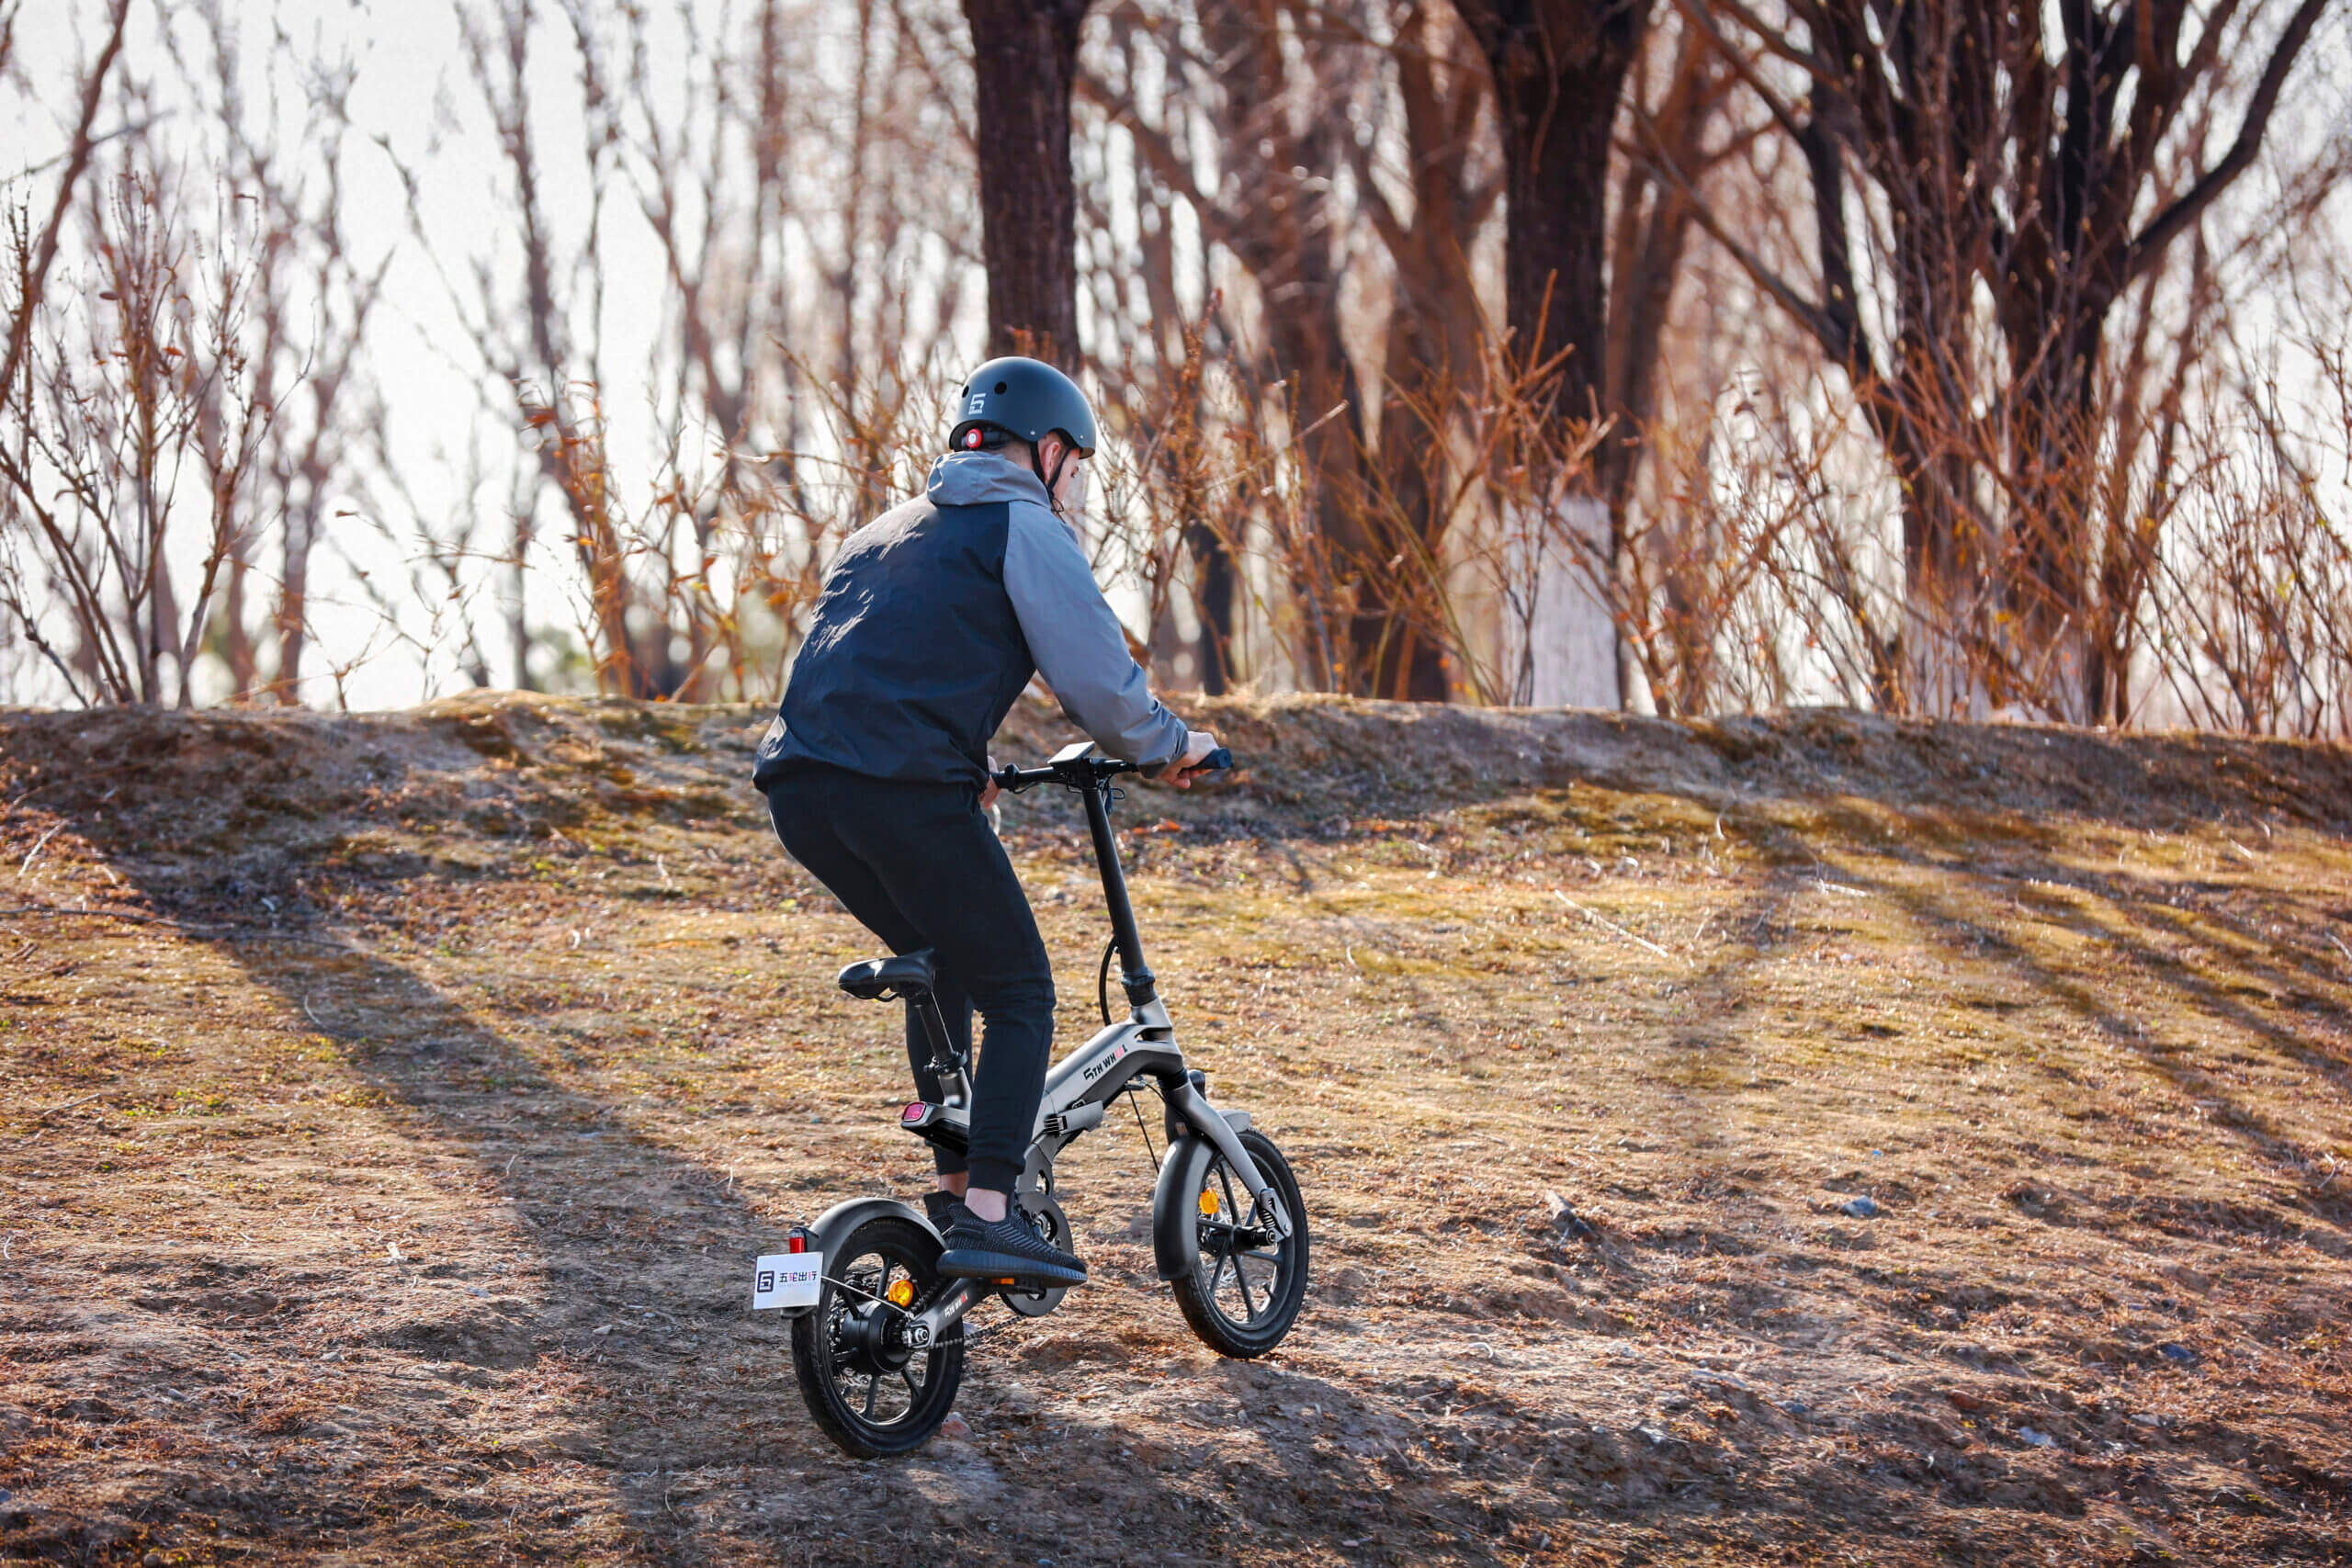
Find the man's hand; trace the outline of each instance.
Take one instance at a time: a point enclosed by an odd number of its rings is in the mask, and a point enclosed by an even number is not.
[[[1211,731],[1190,730],[1184,751],[1177,761],[1167,770],[1164,777],[1177,788],[1189,788],[1191,783],[1204,769],[1201,763],[1217,748],[1218,742]]]
[[[993,775],[1000,770],[998,761],[991,753],[988,758],[988,770],[989,774],[978,801],[978,808],[986,812],[994,805],[1001,793],[1001,787]]]

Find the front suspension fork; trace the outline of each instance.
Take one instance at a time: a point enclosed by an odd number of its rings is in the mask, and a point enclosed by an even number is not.
[[[1273,1223],[1281,1238],[1287,1240],[1293,1235],[1293,1223],[1274,1189],[1256,1166],[1231,1126],[1185,1076],[1162,1082],[1162,1092],[1182,1119],[1214,1145],[1267,1217]]]

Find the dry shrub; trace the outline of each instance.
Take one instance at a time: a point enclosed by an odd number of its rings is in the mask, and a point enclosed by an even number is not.
[[[820,375],[804,362],[797,365],[814,437],[806,450],[746,453],[722,444],[690,447],[685,431],[674,431],[648,484],[633,497],[611,460],[595,387],[575,385],[558,401],[523,393],[523,428],[564,497],[577,575],[571,585],[576,626],[598,690],[610,694],[691,701],[772,698],[837,541],[896,501],[920,491],[945,418],[950,376],[937,361],[908,359],[870,374]]]
[[[2352,536],[2326,505],[2327,478],[2283,443],[2259,444],[2210,430],[2197,437],[2199,459],[2171,513],[2174,525],[2149,546],[2153,581],[2146,641],[2165,704],[2193,725],[2247,732],[2334,739],[2352,734]],[[2352,382],[2347,382],[2343,350],[2318,355],[2352,438]]]
[[[45,307],[35,281],[37,240],[20,210],[6,238],[16,290],[10,315],[25,331],[20,369],[0,395],[0,604],[13,633],[42,660],[76,702],[191,705],[193,671],[223,563],[254,521],[244,509],[249,471],[275,412],[257,381],[247,342],[253,258],[250,232],[224,215],[199,234],[154,171],[128,159],[88,209],[90,269],[62,310]]]

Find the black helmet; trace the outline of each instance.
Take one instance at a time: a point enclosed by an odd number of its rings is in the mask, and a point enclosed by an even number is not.
[[[950,434],[950,450],[979,449],[999,444],[990,438],[991,428],[1035,446],[1046,434],[1060,431],[1080,449],[1091,453],[1100,445],[1095,419],[1084,394],[1066,374],[1038,360],[1019,355],[990,359],[973,372],[958,392],[957,421]]]

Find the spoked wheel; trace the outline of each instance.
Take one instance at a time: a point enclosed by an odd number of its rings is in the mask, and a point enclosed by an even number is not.
[[[922,1346],[910,1343],[910,1309],[931,1299],[939,1285],[939,1242],[918,1225],[901,1219],[882,1216],[857,1226],[826,1260],[826,1277],[817,1306],[793,1322],[794,1369],[809,1412],[832,1442],[854,1458],[874,1458],[908,1452],[927,1441],[951,1411],[964,1368],[963,1325],[949,1328],[942,1343]]]
[[[1282,1342],[1300,1311],[1307,1278],[1308,1239],[1306,1213],[1296,1181],[1283,1155],[1266,1136],[1253,1129],[1240,1134],[1241,1144],[1278,1192],[1292,1223],[1292,1235],[1283,1239],[1224,1159],[1212,1147],[1191,1198],[1197,1216],[1198,1257],[1191,1270],[1170,1281],[1182,1312],[1200,1339],[1224,1355],[1246,1359],[1264,1355]]]

